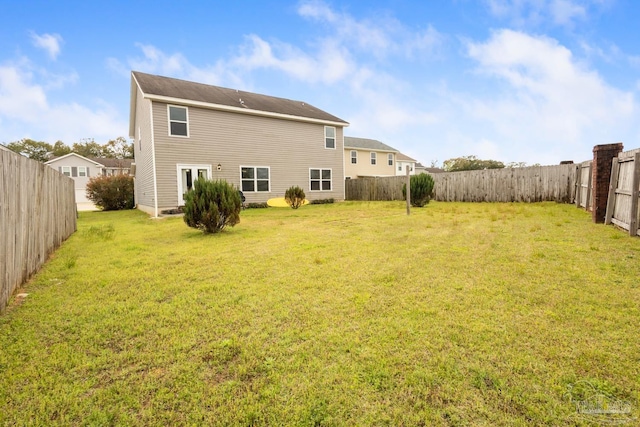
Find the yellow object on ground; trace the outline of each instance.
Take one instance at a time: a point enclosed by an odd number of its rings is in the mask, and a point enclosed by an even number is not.
[[[289,206],[286,202],[284,197],[280,198],[273,198],[268,200],[267,203],[270,207],[289,207]],[[302,204],[303,205],[309,204],[309,200],[305,199]]]

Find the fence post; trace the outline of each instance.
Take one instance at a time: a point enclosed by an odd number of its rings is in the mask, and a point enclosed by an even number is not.
[[[640,153],[636,152],[634,158],[634,170],[632,182],[631,197],[631,202],[629,232],[630,236],[636,236],[638,231],[638,202],[640,182]]]
[[[407,215],[410,215],[410,167],[408,164],[406,167],[406,205]]]
[[[604,223],[607,225],[611,223],[614,211],[616,198],[616,190],[618,185],[619,173],[619,162],[616,156],[612,161],[612,165],[610,183],[608,196],[607,201],[607,206],[605,215],[605,219]]]

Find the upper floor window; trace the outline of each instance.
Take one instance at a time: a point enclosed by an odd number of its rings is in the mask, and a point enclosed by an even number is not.
[[[169,135],[174,136],[188,136],[188,112],[186,107],[181,107],[169,105],[168,107],[169,125]]]
[[[398,164],[398,171],[402,171],[402,165]]]
[[[371,152],[371,165],[376,165],[376,154],[375,152]]]
[[[270,171],[269,167],[241,167],[241,187],[243,192],[270,192]]]
[[[61,172],[66,176],[71,177],[71,167],[69,166],[62,166],[61,168]]]
[[[354,150],[350,152],[351,159],[351,163],[353,164],[357,164],[357,151]]]
[[[334,127],[326,126],[324,127],[325,131],[325,148],[330,149],[335,149],[336,137],[336,128]]]
[[[78,169],[78,176],[81,177],[86,177],[87,175],[87,167],[83,166],[79,166]]]
[[[393,154],[389,153],[391,154],[388,154],[388,164],[389,166],[393,166]]]

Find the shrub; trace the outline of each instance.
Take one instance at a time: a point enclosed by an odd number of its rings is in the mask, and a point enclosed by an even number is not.
[[[255,202],[251,203],[247,203],[245,206],[246,209],[254,209],[267,208],[269,207],[268,203],[264,202],[260,203]]]
[[[330,198],[326,199],[319,199],[310,201],[310,204],[330,204],[334,203],[334,199],[333,198]]]
[[[201,230],[206,233],[216,233],[221,231],[227,226],[233,226],[240,222],[240,212],[242,204],[238,190],[224,180],[220,180],[212,181],[204,179],[197,179],[194,183],[193,188],[185,194],[184,221],[189,226]]]
[[[304,192],[299,186],[293,186],[286,190],[285,195],[285,199],[286,203],[294,209],[298,209],[302,205],[304,201],[306,196]]]
[[[432,196],[434,184],[433,177],[428,174],[422,173],[418,175],[412,175],[410,178],[410,202],[413,207],[422,207],[429,202]],[[402,188],[403,195],[406,199],[406,184],[403,184],[403,190]]]
[[[86,197],[90,200],[97,206],[106,211],[113,210],[132,209],[134,206],[134,181],[133,176],[121,174],[109,176],[97,176],[90,179],[86,187]]]

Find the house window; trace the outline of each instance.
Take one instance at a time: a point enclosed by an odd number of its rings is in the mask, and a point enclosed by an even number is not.
[[[398,164],[398,171],[402,171],[402,165],[400,164]]]
[[[331,179],[332,173],[331,169],[310,169],[310,191],[331,191],[332,187],[332,181]]]
[[[168,105],[169,127],[169,135],[174,136],[183,136],[188,137],[188,112],[186,107],[181,107]]]
[[[353,164],[357,164],[357,151],[352,151],[350,152],[351,158],[351,163]]]
[[[325,148],[330,149],[335,149],[336,132],[336,128],[335,127],[325,126]]]
[[[371,165],[376,165],[376,154],[375,152],[371,152]]]
[[[82,166],[79,166],[78,169],[78,176],[81,177],[86,177],[87,175],[87,168]]]
[[[71,167],[69,166],[62,166],[61,170],[64,175],[70,177],[71,177]]]
[[[389,166],[393,166],[393,154],[388,154],[388,164]]]
[[[241,187],[243,192],[270,192],[270,167],[241,167]]]

